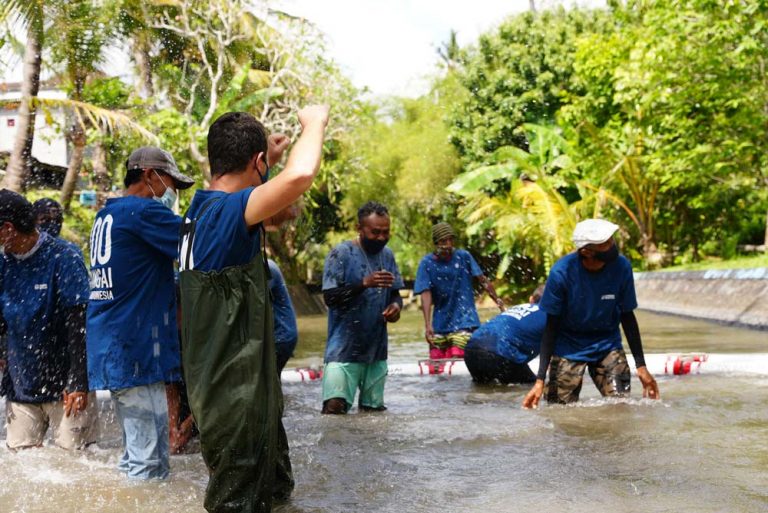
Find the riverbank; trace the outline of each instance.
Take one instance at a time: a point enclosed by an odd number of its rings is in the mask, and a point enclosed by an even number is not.
[[[635,273],[635,284],[638,298],[639,308],[648,311],[716,321],[722,323],[758,329],[768,330],[768,266],[750,269],[712,269],[704,271],[666,271]]]

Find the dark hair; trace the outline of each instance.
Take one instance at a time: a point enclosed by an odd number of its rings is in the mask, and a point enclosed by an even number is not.
[[[32,204],[33,210],[35,217],[42,215],[50,215],[56,220],[60,222],[63,220],[63,207],[56,201],[50,198],[40,198]]]
[[[127,188],[136,183],[140,181],[143,171],[143,169],[137,168],[127,170],[126,174],[123,181],[126,188]]]
[[[25,234],[30,234],[34,232],[36,224],[35,214],[31,203],[23,196],[7,189],[2,189],[0,192],[0,223],[9,222],[14,226],[16,230]]]
[[[209,129],[207,139],[207,149],[211,175],[219,176],[229,173],[237,173],[243,171],[251,159],[260,152],[267,152],[267,131],[263,124],[251,115],[244,112],[230,112],[224,114],[214,121]]]
[[[358,209],[357,218],[358,220],[358,224],[362,224],[362,220],[373,214],[381,216],[387,216],[389,215],[387,207],[380,203],[373,201],[368,201]]]

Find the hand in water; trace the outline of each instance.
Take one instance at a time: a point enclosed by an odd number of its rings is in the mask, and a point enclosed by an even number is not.
[[[87,392],[73,392],[69,393],[65,391],[64,394],[64,404],[65,416],[69,417],[72,412],[76,416],[86,409],[88,400],[87,397]]]
[[[528,392],[523,401],[522,405],[524,409],[535,409],[539,406],[540,399],[543,394],[544,388],[544,381],[537,379],[532,389]]]
[[[660,399],[660,394],[658,385],[655,379],[650,373],[645,366],[644,366],[637,369],[638,377],[643,387],[643,398]]]
[[[393,285],[394,281],[394,275],[387,271],[376,271],[363,278],[363,286],[366,288],[371,288],[375,287],[384,288],[389,288]]]

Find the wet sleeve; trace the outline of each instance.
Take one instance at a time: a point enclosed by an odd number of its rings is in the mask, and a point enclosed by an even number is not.
[[[60,258],[55,273],[55,278],[57,290],[57,299],[59,307],[63,309],[67,309],[79,305],[87,305],[90,293],[89,278],[82,255],[78,252],[68,246],[57,258]]]
[[[87,304],[81,304],[70,307],[64,310],[64,314],[65,324],[64,329],[68,342],[69,361],[70,361],[67,391],[72,392],[88,392],[87,362],[86,357],[86,330],[85,326]]]
[[[170,259],[176,260],[178,256],[178,244],[182,219],[176,215],[169,209],[156,202],[151,202],[140,212],[140,218],[141,222],[138,236],[152,247]]]
[[[566,288],[562,276],[557,272],[551,272],[546,282],[544,293],[539,303],[540,308],[550,315],[557,316],[562,316],[566,298]]]
[[[327,307],[345,308],[351,303],[353,299],[365,290],[362,284],[345,286],[324,290],[323,294],[324,301]]]
[[[642,367],[646,365],[644,358],[644,355],[639,327],[636,317],[632,310],[621,313],[621,324],[626,338],[635,362],[636,368]]]
[[[539,368],[537,374],[537,379],[545,381],[547,372],[554,349],[556,338],[560,328],[560,317],[553,315],[547,315],[546,323],[541,343],[539,359]]]
[[[341,308],[348,306],[356,296],[363,292],[364,288],[362,282],[352,284],[345,281],[345,268],[350,260],[348,253],[344,251],[343,247],[338,246],[332,249],[325,261],[322,286],[324,301],[327,306]]]
[[[627,264],[627,267],[623,285],[620,291],[621,296],[620,298],[619,305],[622,312],[631,312],[638,307],[635,289],[633,271],[632,273],[631,265]]]
[[[402,310],[403,305],[403,301],[402,298],[399,293],[399,289],[391,288],[390,290],[389,301],[388,305],[389,304],[395,303],[399,305]]]
[[[476,278],[483,276],[484,273],[470,252],[465,252],[468,259],[471,275]]]
[[[396,291],[404,288],[404,281],[402,277],[396,262],[392,253],[389,253],[389,267],[390,272],[394,275],[394,280],[393,284],[391,288]]]
[[[431,289],[431,281],[429,271],[429,263],[427,259],[431,257],[427,257],[422,259],[418,267],[414,287],[414,294],[420,294],[427,290]]]

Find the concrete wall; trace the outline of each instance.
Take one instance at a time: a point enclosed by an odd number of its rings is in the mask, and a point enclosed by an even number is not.
[[[649,311],[674,314],[763,329],[768,329],[768,268],[757,268],[753,269],[696,271],[684,272],[652,272],[635,274],[635,284],[640,308]]]

